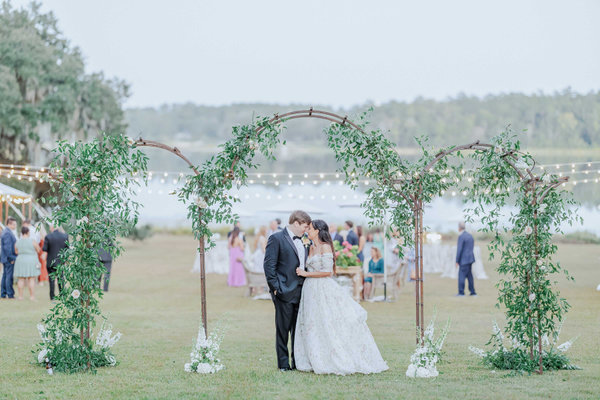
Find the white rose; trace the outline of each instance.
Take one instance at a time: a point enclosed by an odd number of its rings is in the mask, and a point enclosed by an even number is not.
[[[537,265],[540,266],[544,265],[543,264],[543,260],[539,259],[537,261]]]
[[[73,289],[72,296],[74,299],[78,299],[80,296],[80,291],[76,289],[74,291]]]
[[[38,361],[39,363],[43,363],[45,361],[47,353],[48,353],[47,349],[42,349],[38,355]]]
[[[92,173],[91,176],[91,181],[94,182],[98,182],[99,180],[99,178],[96,173]]]
[[[531,293],[529,296],[529,301],[532,302],[534,301],[536,297],[535,293]]]
[[[203,198],[199,197],[198,197],[195,202],[198,207],[202,209],[207,208],[207,203]]]
[[[529,235],[533,233],[533,229],[529,226],[526,226],[525,230],[525,234]]]
[[[541,213],[545,212],[546,208],[547,208],[547,204],[542,204],[541,206],[540,204],[539,210]]]
[[[543,183],[547,184],[551,183],[552,177],[552,175],[550,174],[545,174],[542,178]]]

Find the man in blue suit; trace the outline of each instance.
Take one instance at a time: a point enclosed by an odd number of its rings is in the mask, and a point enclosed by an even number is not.
[[[16,235],[17,222],[14,218],[8,217],[6,224],[6,229],[2,230],[0,237],[0,261],[3,265],[3,274],[2,276],[0,294],[1,298],[14,299],[13,278],[14,266],[17,256],[15,253],[15,244],[17,240]]]
[[[346,240],[350,245],[354,246],[354,245],[358,246],[359,244],[359,240],[358,236],[353,230],[353,222],[351,221],[346,221],[344,225],[344,229],[348,231],[347,235]]]
[[[460,232],[457,245],[456,266],[459,270],[458,285],[459,292],[457,296],[460,297],[465,297],[464,290],[465,278],[468,280],[470,296],[476,296],[472,272],[472,265],[475,260],[473,249],[474,247],[474,240],[471,234],[465,231],[465,222],[459,222],[459,232]]]

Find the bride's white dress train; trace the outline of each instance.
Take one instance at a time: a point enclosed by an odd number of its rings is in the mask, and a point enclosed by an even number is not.
[[[318,374],[333,374],[344,375],[356,373],[371,374],[387,370],[388,366],[381,356],[373,337],[366,323],[368,313],[357,302],[332,279],[333,278],[306,278],[303,285],[302,294],[296,325],[294,355],[297,369],[303,371],[313,371]],[[307,263],[307,271],[312,272],[333,272],[333,254],[311,256]]]

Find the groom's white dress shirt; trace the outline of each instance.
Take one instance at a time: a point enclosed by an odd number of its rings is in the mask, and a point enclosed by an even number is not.
[[[301,269],[305,269],[305,251],[304,246],[301,239],[298,238],[294,239],[295,234],[287,227],[286,228],[287,232],[291,238],[297,250],[300,263],[300,267]]]

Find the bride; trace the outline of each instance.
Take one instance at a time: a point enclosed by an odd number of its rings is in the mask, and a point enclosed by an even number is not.
[[[297,369],[303,371],[313,371],[318,374],[333,374],[344,375],[356,373],[370,374],[384,371],[389,368],[381,355],[366,323],[368,313],[330,277],[335,271],[335,256],[333,252],[333,243],[326,223],[321,220],[313,220],[309,226],[308,237],[313,243],[310,249],[307,264],[307,271],[298,268],[295,273],[306,278],[303,285],[295,333],[294,356]]]

